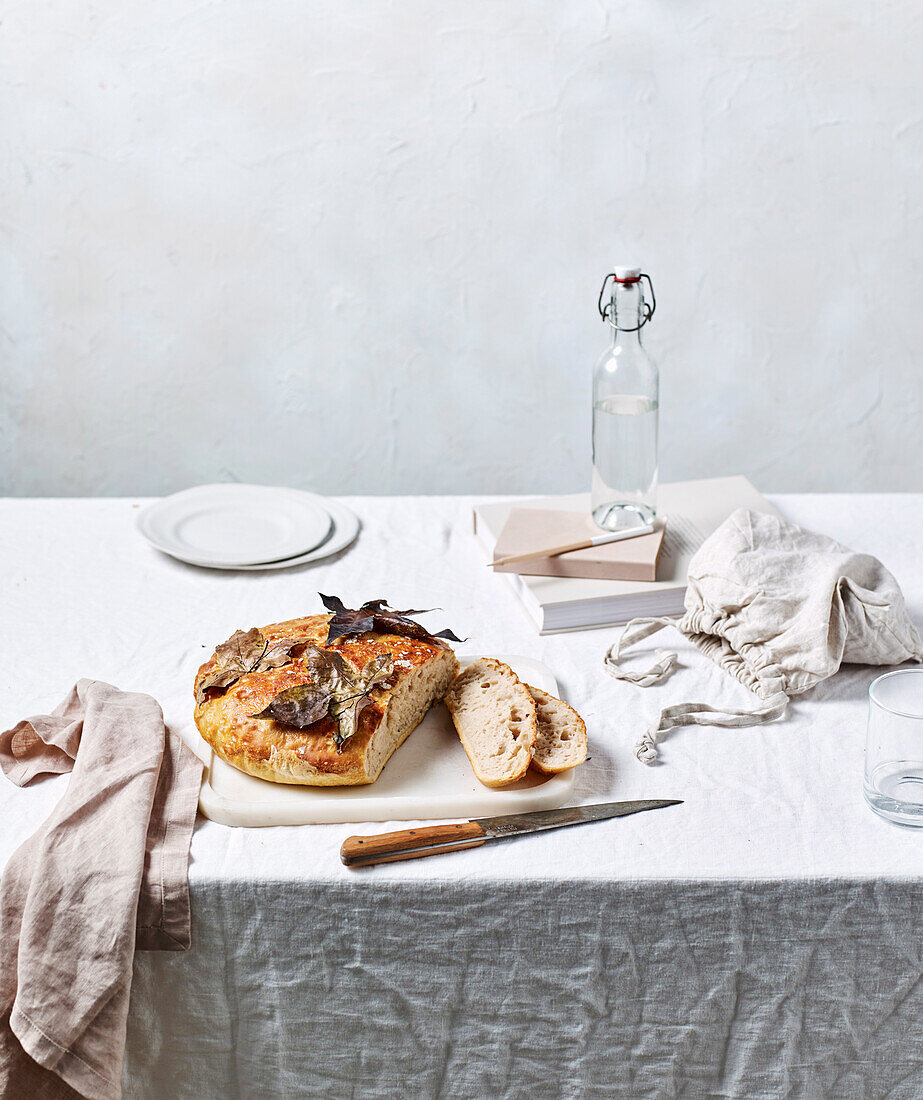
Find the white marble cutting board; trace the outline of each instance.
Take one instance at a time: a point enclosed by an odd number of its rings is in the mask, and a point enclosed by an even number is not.
[[[530,770],[524,779],[506,788],[492,790],[476,779],[445,707],[439,703],[394,754],[375,783],[363,786],[321,788],[271,783],[237,771],[205,747],[206,766],[200,796],[200,811],[211,820],[227,825],[244,827],[329,823],[415,820],[478,817],[560,807],[568,800],[573,787],[573,770],[546,777]],[[526,657],[498,655],[524,681],[557,696],[559,687],[548,666]],[[463,666],[473,658],[459,658]]]

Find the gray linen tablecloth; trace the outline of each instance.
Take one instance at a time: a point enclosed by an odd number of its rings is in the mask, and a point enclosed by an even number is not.
[[[189,731],[193,671],[232,630],[320,610],[316,591],[336,592],[349,601],[383,596],[398,606],[441,606],[439,622],[470,638],[460,652],[522,653],[546,661],[588,723],[591,759],[577,776],[576,801],[662,796],[685,799],[680,808],[357,874],[341,868],[337,848],[354,825],[242,831],[200,821],[192,844],[193,947],[185,954],[136,956],[124,1094],[144,1098],[443,1097],[459,1098],[732,1097],[918,1098],[923,1095],[923,886],[923,835],[883,823],[866,809],[861,794],[867,686],[877,671],[853,666],[793,705],[786,721],[750,730],[680,730],[663,747],[664,766],[646,769],[633,758],[631,746],[663,704],[690,698],[746,705],[748,693],[690,647],[680,646],[681,667],[665,685],[643,691],[605,676],[600,663],[612,629],[539,638],[502,577],[491,576],[470,533],[470,499],[351,499],[365,526],[356,547],[336,560],[273,575],[208,572],[170,561],[148,547],[133,530],[140,500],[0,500],[0,557],[6,630],[0,632],[3,723],[48,709],[80,675],[97,677],[157,697],[172,728]],[[785,516],[880,557],[902,583],[913,620],[923,626],[923,496],[773,497]],[[25,791],[0,782],[0,864],[47,815],[67,781],[62,777]]]

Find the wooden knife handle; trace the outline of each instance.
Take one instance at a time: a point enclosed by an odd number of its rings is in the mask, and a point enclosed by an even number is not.
[[[343,842],[340,853],[342,861],[347,867],[357,868],[477,847],[485,843],[485,833],[475,821],[424,827],[366,836],[351,836]]]

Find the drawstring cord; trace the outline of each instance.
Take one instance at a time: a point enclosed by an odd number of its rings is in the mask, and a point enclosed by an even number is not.
[[[647,730],[635,746],[635,755],[643,764],[652,765],[658,758],[658,742],[672,729],[693,724],[737,728],[761,724],[781,717],[789,701],[786,693],[779,691],[767,700],[761,708],[753,711],[720,710],[703,703],[685,703],[666,707],[661,711],[657,725]],[[642,618],[629,621],[618,639],[607,651],[604,660],[605,671],[614,678],[645,687],[661,682],[676,666],[677,653],[662,649],[655,652],[655,663],[645,671],[632,672],[622,668],[620,662],[623,651],[651,636],[667,626],[674,626],[682,632],[682,620],[671,618]]]

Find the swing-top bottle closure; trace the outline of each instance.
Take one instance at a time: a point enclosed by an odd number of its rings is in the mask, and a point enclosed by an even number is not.
[[[617,331],[630,332],[639,331],[652,317],[656,308],[656,301],[650,276],[636,267],[616,267],[614,271],[605,277],[598,300],[598,310],[602,319]],[[610,278],[615,284],[628,285],[640,283],[639,291],[641,296],[642,312],[639,323],[631,327],[620,326],[614,314],[614,303],[611,299],[603,306],[603,301]],[[645,300],[643,280],[646,280],[650,295],[650,304]]]

